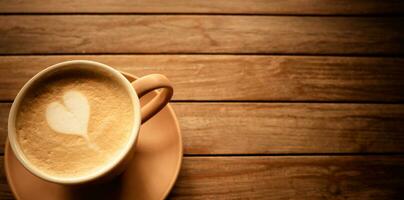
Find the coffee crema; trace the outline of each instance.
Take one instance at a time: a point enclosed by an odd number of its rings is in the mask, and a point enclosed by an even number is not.
[[[72,178],[88,175],[99,170],[115,159],[127,147],[134,123],[134,117],[132,101],[126,89],[106,73],[74,69],[66,72],[53,74],[34,84],[23,98],[16,119],[16,131],[18,144],[29,163],[39,170],[51,176],[62,178]]]

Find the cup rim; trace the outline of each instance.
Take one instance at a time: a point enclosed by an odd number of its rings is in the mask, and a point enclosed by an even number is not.
[[[8,138],[10,142],[10,145],[20,163],[29,171],[33,174],[45,180],[56,183],[63,184],[79,184],[92,181],[103,176],[113,170],[126,156],[135,145],[138,135],[141,123],[140,104],[138,96],[131,84],[119,71],[105,64],[88,60],[71,60],[58,63],[46,68],[35,75],[27,82],[24,85],[15,98],[10,110],[8,121]],[[52,176],[40,170],[32,164],[29,161],[24,155],[17,141],[15,123],[16,125],[17,110],[18,112],[22,100],[32,85],[43,78],[43,77],[51,72],[54,72],[67,67],[77,66],[78,65],[86,67],[99,67],[106,71],[113,76],[124,86],[130,97],[133,106],[134,120],[129,140],[124,149],[111,161],[96,171],[82,176],[65,178]]]

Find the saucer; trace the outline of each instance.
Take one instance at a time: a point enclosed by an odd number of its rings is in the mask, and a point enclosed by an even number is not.
[[[96,184],[81,186],[65,186],[45,181],[33,175],[22,166],[16,158],[7,140],[5,150],[5,168],[7,179],[14,196],[18,199],[33,199],[50,200],[58,199],[62,200],[73,199],[145,199],[149,200],[162,199],[166,197],[173,186],[179,173],[183,154],[181,134],[177,118],[171,106],[168,105],[155,116],[141,126],[135,154],[133,159],[124,173],[111,181],[100,184]],[[141,98],[141,104],[143,105],[152,99],[158,92],[154,91]],[[131,82],[137,77],[123,72],[124,76]]]

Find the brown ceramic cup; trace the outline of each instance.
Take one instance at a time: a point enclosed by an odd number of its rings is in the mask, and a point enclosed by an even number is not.
[[[81,60],[75,60],[59,63],[51,66],[38,73],[25,84],[16,97],[11,108],[8,121],[8,138],[13,151],[16,157],[27,170],[38,177],[50,182],[67,185],[80,185],[86,183],[90,183],[99,182],[114,177],[124,171],[132,157],[135,150],[135,146],[138,136],[140,125],[152,117],[162,109],[168,102],[171,98],[173,93],[173,88],[170,82],[165,76],[158,74],[153,74],[142,77],[132,82],[130,82],[117,70],[107,65],[93,61]],[[104,166],[96,172],[79,177],[65,178],[53,177],[39,170],[26,159],[17,141],[15,124],[17,115],[22,99],[31,88],[32,85],[41,80],[48,75],[57,71],[61,71],[67,69],[73,69],[75,68],[86,68],[104,73],[108,73],[110,75],[123,86],[130,96],[133,105],[134,113],[134,118],[133,127],[131,133],[130,140],[119,155],[115,159]],[[153,98],[149,103],[141,107],[139,98],[156,89],[161,89],[158,95]]]

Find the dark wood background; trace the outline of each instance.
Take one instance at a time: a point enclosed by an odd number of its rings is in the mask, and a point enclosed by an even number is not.
[[[1,0],[0,5],[0,150],[2,158],[7,130],[7,118],[10,106],[17,92],[28,79],[45,67],[68,59],[89,59],[99,61],[139,76],[152,73],[166,74],[174,83],[175,93],[172,103],[179,118],[183,136],[185,157],[179,178],[169,198],[177,199],[401,199],[404,193],[404,1],[394,0],[305,0],[249,0],[170,0],[137,0],[64,0],[60,1],[42,0]],[[0,163],[0,199],[13,199],[5,178],[3,163]]]

